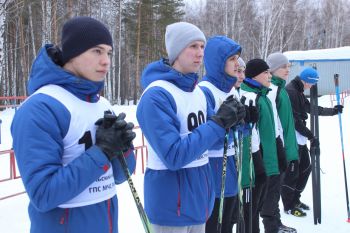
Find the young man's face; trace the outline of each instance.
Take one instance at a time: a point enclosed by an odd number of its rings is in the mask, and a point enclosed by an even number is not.
[[[284,80],[287,80],[290,70],[290,64],[286,64],[284,65],[275,71],[274,70],[273,75],[277,76]]]
[[[191,43],[179,54],[173,65],[173,68],[182,73],[185,74],[198,72],[199,69],[202,63],[204,54],[204,42],[202,41],[195,41]]]
[[[253,78],[255,80],[261,84],[266,87],[269,87],[271,83],[271,77],[272,77],[269,71],[267,70],[263,72]]]
[[[237,75],[237,83],[236,81],[235,86],[236,88],[240,87],[241,84],[245,78],[245,68],[244,66],[240,66],[239,68],[238,66]]]
[[[304,81],[303,82],[304,86],[304,90],[310,89],[314,84],[308,83]]]
[[[238,56],[237,54],[232,56],[227,59],[225,65],[225,70],[224,68],[225,73],[232,77],[237,77],[237,73],[239,65],[238,61],[239,55]]]
[[[71,72],[75,75],[86,79],[92,81],[103,81],[106,75],[109,70],[111,61],[110,62],[110,57],[112,53],[112,47],[104,44],[100,44],[86,51],[78,56],[73,58],[64,65],[64,68]]]

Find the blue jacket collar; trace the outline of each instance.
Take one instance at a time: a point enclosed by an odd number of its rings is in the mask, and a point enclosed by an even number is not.
[[[197,73],[193,73],[185,74],[177,71],[170,66],[166,59],[162,59],[149,64],[144,70],[141,77],[141,87],[144,89],[153,82],[157,80],[163,80],[168,81],[175,85],[184,91],[189,92],[193,91],[198,81],[198,77]]]

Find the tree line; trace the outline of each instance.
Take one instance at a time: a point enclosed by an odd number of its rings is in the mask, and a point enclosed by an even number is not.
[[[0,96],[19,96],[26,95],[26,87],[32,63],[42,45],[49,43],[60,45],[60,34],[63,23],[68,19],[77,15],[84,15],[93,17],[105,23],[111,31],[114,41],[114,49],[111,68],[106,78],[106,85],[103,93],[113,104],[136,104],[142,92],[139,82],[142,71],[147,64],[162,57],[166,56],[164,40],[165,26],[171,23],[183,20],[193,23],[203,30],[207,37],[219,34],[226,35],[241,44],[243,48],[242,57],[246,60],[253,58],[266,58],[269,53],[278,51],[301,50],[328,48],[350,45],[350,27],[346,26],[350,24],[350,0],[321,1],[309,0],[268,0],[264,1],[254,0],[200,0],[194,1],[172,0],[0,0]]]

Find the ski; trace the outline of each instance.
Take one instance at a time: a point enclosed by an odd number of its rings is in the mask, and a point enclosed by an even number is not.
[[[226,179],[227,160],[227,156],[228,144],[229,133],[230,129],[226,129],[224,141],[223,160],[222,174],[221,181],[221,189],[220,198],[219,211],[217,227],[217,233],[221,233],[222,225],[223,206],[224,200],[225,185]]]
[[[314,224],[316,225],[321,223],[321,196],[320,165],[320,150],[319,146],[312,146],[310,149],[310,153],[312,168],[312,179],[313,201],[313,210]],[[310,112],[311,120],[310,118],[311,127],[311,131],[315,137],[319,138],[319,132],[318,109],[318,88],[316,83],[310,90],[310,99],[311,107]]]
[[[343,138],[342,122],[342,118],[340,113],[338,111],[338,116],[340,132],[341,144],[342,151],[343,165],[344,177],[345,187],[346,197],[347,215],[347,222],[349,222],[350,224],[350,210],[348,193],[347,178],[346,171],[344,147]],[[337,105],[340,105],[340,100],[339,81],[339,76],[340,75],[336,74],[334,76],[335,89],[337,102]]]

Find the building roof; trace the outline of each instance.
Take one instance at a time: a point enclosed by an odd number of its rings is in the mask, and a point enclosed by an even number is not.
[[[346,47],[333,48],[327,49],[309,50],[303,51],[290,51],[284,52],[284,54],[288,59],[290,61],[335,61],[346,60],[350,60],[350,46],[346,46]]]

